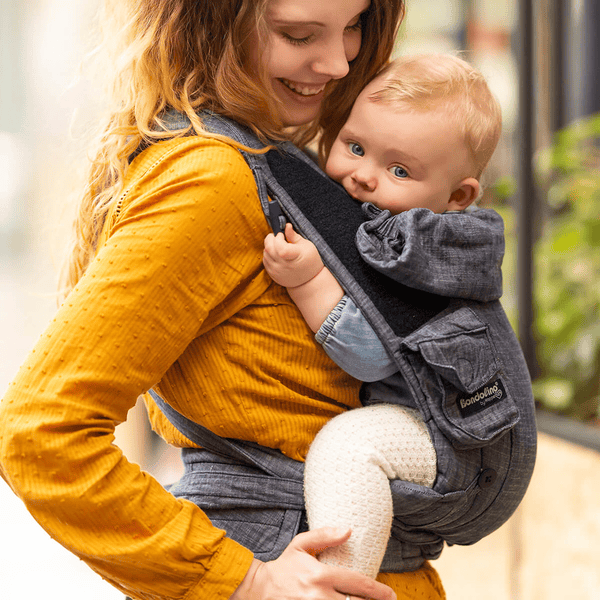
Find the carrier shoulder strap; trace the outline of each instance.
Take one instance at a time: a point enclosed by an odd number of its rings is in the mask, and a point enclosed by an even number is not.
[[[192,442],[216,455],[229,459],[234,459],[245,465],[257,468],[270,476],[298,481],[302,481],[304,464],[285,456],[277,450],[261,446],[252,442],[247,442],[240,440],[224,438],[216,434],[207,428],[187,418],[171,406],[154,390],[150,389],[148,393],[162,413],[176,429]]]
[[[284,230],[286,220],[279,203],[271,199],[264,171],[269,169],[263,153],[256,154],[251,152],[241,151],[253,174],[257,186],[259,198],[264,212],[274,232],[278,233]],[[251,131],[228,118],[211,111],[202,111],[201,116],[204,129],[208,132],[227,137],[242,145],[252,149],[261,150],[267,146],[278,145],[277,141],[271,144],[264,143]],[[161,118],[162,125],[168,130],[181,130],[190,127],[191,123],[187,116],[175,111],[167,111]],[[141,152],[145,147],[139,147],[136,153]]]
[[[390,353],[394,355],[400,339],[424,324],[448,305],[449,299],[406,287],[378,274],[361,259],[354,241],[354,233],[366,218],[359,203],[351,199],[341,187],[334,184],[308,156],[289,142],[272,142],[273,149],[266,153],[241,152],[249,166],[255,179],[262,208],[275,233],[283,230],[286,220],[291,221],[296,230],[315,244],[328,268],[333,272],[344,289],[361,309]],[[184,435],[193,442],[219,455],[237,459],[273,475],[281,476],[296,468],[296,461],[280,460],[285,458],[281,453],[264,448],[255,448],[253,444],[219,437],[208,429],[188,419],[165,402],[153,389],[148,392],[168,420]],[[201,116],[204,127],[209,132],[225,136],[249,148],[260,150],[266,146],[254,133],[228,118],[206,111]],[[183,114],[172,111],[165,114],[161,120],[166,128],[172,130],[184,129],[190,125],[189,119]],[[344,221],[344,227],[340,227],[337,218],[332,219],[330,215],[339,215]]]
[[[289,220],[298,232],[315,244],[326,266],[330,269],[346,292],[360,308],[391,355],[396,355],[402,339],[432,319],[449,305],[449,298],[408,287],[378,273],[362,259],[355,243],[355,233],[367,218],[362,203],[351,198],[342,187],[332,181],[305,153],[289,142],[272,142],[273,149],[266,153],[258,154],[241,151],[255,178],[261,205],[275,233],[281,230],[285,219]],[[229,119],[212,113],[202,113],[203,123],[208,131],[226,136],[248,147],[259,149],[266,147],[252,132]],[[339,226],[343,218],[344,226]]]

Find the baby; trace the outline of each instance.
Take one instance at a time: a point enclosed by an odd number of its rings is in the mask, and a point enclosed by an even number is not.
[[[299,236],[288,222],[284,234],[270,235],[265,239],[264,266],[274,281],[284,286],[329,356],[349,374],[367,383],[363,388],[363,399],[369,406],[342,414],[330,421],[318,434],[308,454],[305,470],[305,495],[310,528],[326,525],[350,526],[353,532],[347,544],[324,551],[320,559],[376,577],[386,550],[393,515],[388,479],[401,479],[432,488],[436,478],[436,453],[429,432],[419,412],[397,399],[407,388],[394,362],[363,315],[323,263],[313,243]],[[497,145],[501,129],[501,112],[482,75],[465,61],[450,55],[428,55],[397,59],[364,88],[332,146],[325,168],[327,174],[343,186],[351,197],[394,215],[415,209],[427,209],[436,215],[466,211],[480,195],[482,174]]]

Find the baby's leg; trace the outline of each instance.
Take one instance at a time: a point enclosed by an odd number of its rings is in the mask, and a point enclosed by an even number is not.
[[[393,514],[389,479],[401,479],[431,487],[436,478],[436,454],[425,424],[416,410],[389,404],[379,404],[346,412],[334,418],[318,433],[308,453],[305,469],[305,496],[309,525],[313,529],[324,526],[352,527],[352,535],[343,546],[328,549],[320,555],[319,560],[366,574],[373,578],[377,576],[388,542]]]

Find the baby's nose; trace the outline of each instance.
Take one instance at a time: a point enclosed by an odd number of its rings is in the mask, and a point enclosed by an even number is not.
[[[377,186],[377,179],[373,169],[364,167],[355,171],[352,177],[356,183],[366,190],[371,191],[375,190]]]

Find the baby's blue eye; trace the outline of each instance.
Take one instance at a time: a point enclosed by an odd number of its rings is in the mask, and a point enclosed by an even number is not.
[[[395,177],[402,178],[407,178],[408,174],[406,170],[402,167],[398,166],[394,166],[389,169]]]
[[[360,144],[354,142],[350,142],[348,145],[351,153],[355,155],[361,157],[365,155],[364,150]]]

